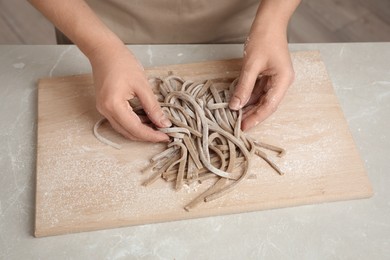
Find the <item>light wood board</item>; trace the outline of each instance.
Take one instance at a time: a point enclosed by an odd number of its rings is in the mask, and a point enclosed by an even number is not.
[[[148,165],[149,159],[164,148],[165,144],[138,143],[126,140],[117,134],[107,125],[103,125],[103,134],[124,146],[120,151],[99,142],[92,134],[93,125],[101,117],[96,110],[91,75],[84,75],[41,79],[38,88],[38,138],[35,236],[44,236],[185,219],[195,218],[333,201],[364,198],[372,196],[372,190],[364,168],[319,53],[314,51],[291,53],[296,75],[296,79],[276,113],[259,126],[248,133],[256,139],[286,148],[287,154],[282,158],[272,157],[286,175],[280,176],[259,158],[255,157],[250,170],[256,177],[245,181],[234,191],[222,198],[201,205],[189,213],[182,208],[211,184],[207,183],[187,186],[177,193],[170,183],[161,180],[149,187],[140,185],[147,177],[141,173],[141,169]],[[169,71],[189,79],[238,76],[241,60],[229,60],[160,67],[146,70],[149,76],[167,76]]]

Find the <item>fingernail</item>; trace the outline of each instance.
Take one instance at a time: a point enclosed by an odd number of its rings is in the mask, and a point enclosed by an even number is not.
[[[230,108],[234,110],[239,110],[241,108],[240,105],[240,99],[234,96],[234,97],[231,98],[229,105]]]
[[[160,121],[163,127],[168,127],[172,126],[172,124],[170,120],[166,117],[165,116],[160,120],[162,121]]]

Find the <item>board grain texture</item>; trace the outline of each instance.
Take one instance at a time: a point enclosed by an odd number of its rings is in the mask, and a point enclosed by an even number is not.
[[[40,79],[38,86],[38,127],[35,236],[39,237],[69,233],[196,218],[326,202],[370,197],[373,192],[363,164],[351,135],[319,52],[292,52],[292,59],[296,74],[296,78],[277,111],[263,123],[247,133],[258,140],[283,147],[288,151],[282,159],[269,154],[286,175],[280,176],[261,159],[254,156],[249,174],[256,177],[246,180],[232,192],[221,198],[201,205],[190,212],[185,211],[183,207],[213,183],[209,182],[187,186],[176,192],[172,184],[161,180],[148,187],[140,185],[148,176],[141,173],[142,169],[147,166],[151,157],[165,148],[164,144],[133,142],[123,138],[112,130],[108,124],[103,125],[101,131],[103,135],[121,144],[123,149],[117,150],[99,142],[92,134],[93,125],[101,117],[95,109],[94,90],[91,75],[82,75]],[[145,69],[149,76],[167,76],[170,72],[188,79],[200,79],[238,76],[241,66],[241,60],[227,60],[167,66]]]

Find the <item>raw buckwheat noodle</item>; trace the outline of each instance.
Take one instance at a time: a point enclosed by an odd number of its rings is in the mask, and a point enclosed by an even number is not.
[[[157,87],[156,96],[164,112],[172,122],[172,127],[158,129],[172,138],[166,150],[152,157],[150,165],[142,171],[151,174],[142,185],[147,186],[162,178],[167,181],[174,182],[175,190],[180,190],[185,184],[189,185],[194,182],[202,183],[208,179],[215,179],[215,183],[183,208],[188,211],[202,203],[217,199],[236,188],[247,176],[253,154],[257,155],[270,165],[273,169],[281,175],[283,174],[276,164],[272,161],[262,149],[266,149],[276,152],[280,158],[286,152],[281,148],[254,140],[243,133],[241,129],[242,110],[233,111],[228,108],[228,100],[239,79],[216,79],[200,81],[186,81],[179,77],[172,75],[163,79],[157,78],[150,79],[150,83]],[[93,131],[98,140],[119,150],[121,146],[99,135],[98,128],[106,119],[101,119],[95,125]],[[140,115],[146,115],[137,99],[129,101],[136,113]]]

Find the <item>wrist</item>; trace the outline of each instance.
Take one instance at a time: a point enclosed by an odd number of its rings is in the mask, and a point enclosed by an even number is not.
[[[287,30],[288,24],[283,18],[279,18],[274,16],[271,16],[268,12],[267,14],[258,16],[253,23],[250,32],[250,34],[260,34],[266,36],[278,35],[279,36],[283,35],[283,36],[287,34]]]
[[[282,27],[276,27],[272,25],[271,26],[266,23],[262,23],[252,27],[249,36],[245,45],[245,49],[248,50],[255,48],[255,49],[262,48],[269,50],[277,48],[285,48],[288,43],[287,38],[287,34],[286,30]]]
[[[251,31],[260,31],[264,33],[282,34],[286,35],[289,21],[293,13],[299,4],[301,0],[287,0],[289,1],[281,0],[262,0],[260,4],[254,21],[252,25]]]
[[[120,53],[124,51],[128,51],[126,47],[123,42],[119,40],[119,38],[114,37],[112,38],[107,38],[97,43],[93,44],[91,44],[83,50],[82,49],[83,52],[87,57],[92,65],[93,65],[97,63],[106,62],[111,59],[115,58]]]

